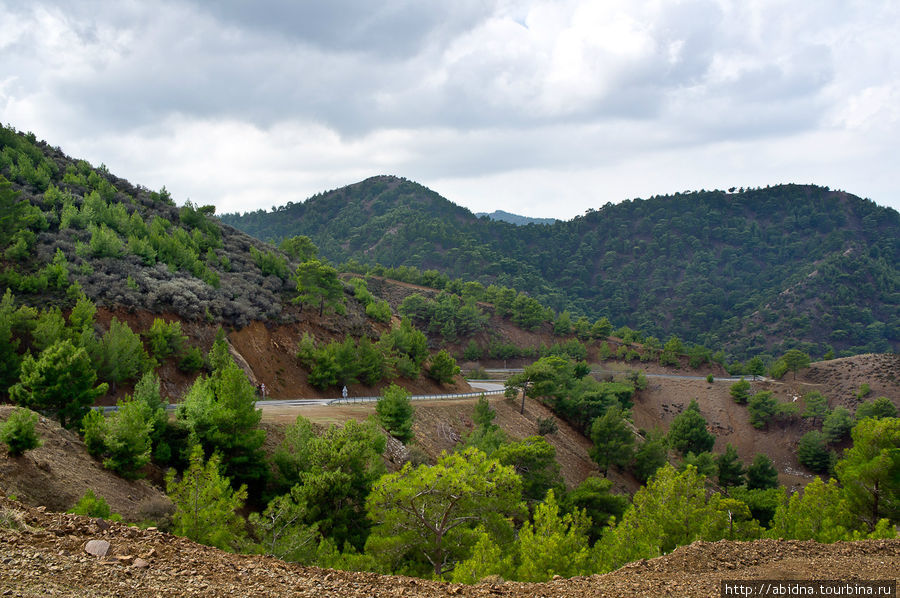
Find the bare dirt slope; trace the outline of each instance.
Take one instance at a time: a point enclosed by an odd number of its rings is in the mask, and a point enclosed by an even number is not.
[[[44,444],[16,458],[7,454],[5,444],[0,451],[0,494],[17,496],[21,500],[32,505],[41,505],[53,511],[69,510],[89,488],[107,501],[112,511],[120,514],[128,521],[160,520],[173,511],[173,505],[164,493],[146,480],[128,481],[103,468],[98,461],[89,456],[82,440],[75,432],[61,428],[56,421],[41,416],[36,429]],[[5,421],[13,408],[8,406],[0,406],[0,421]]]
[[[812,542],[769,540],[743,543],[722,541],[714,543],[697,542],[659,558],[630,564],[610,574],[533,584],[495,582],[468,586],[401,577],[320,569],[286,563],[269,557],[230,554],[155,530],[141,530],[79,516],[49,513],[0,497],[0,588],[4,595],[24,597],[54,595],[78,597],[117,596],[139,597],[232,596],[294,596],[359,598],[376,596],[435,597],[444,596],[571,597],[720,596],[721,580],[896,579],[900,566],[900,540],[845,543],[822,545]],[[109,549],[105,557],[89,555],[84,548],[89,540],[109,541]]]
[[[555,447],[561,475],[569,488],[577,485],[586,477],[599,471],[588,454],[591,444],[587,439],[551,413],[549,409],[535,401],[527,400],[524,414],[519,413],[520,405],[519,401],[509,401],[501,397],[489,397],[489,401],[497,415],[494,421],[514,439],[521,439],[537,434],[537,419],[542,418],[552,418],[556,420],[559,428],[557,432],[545,436],[546,440]],[[452,451],[474,428],[472,417],[475,399],[449,399],[445,400],[415,401],[414,431],[416,444],[433,462],[444,451]],[[374,414],[374,402],[330,406],[306,406],[298,408],[267,406],[263,409],[263,423],[274,428],[291,424],[300,414],[320,425],[339,424],[351,419],[362,421]]]
[[[800,438],[807,432],[820,427],[822,422],[800,417],[791,422],[772,423],[761,431],[750,425],[747,408],[734,402],[729,393],[733,380],[714,379],[711,384],[702,379],[669,377],[663,378],[650,377],[647,389],[638,394],[633,412],[636,425],[648,431],[657,425],[666,431],[672,421],[693,399],[697,399],[701,411],[708,423],[709,430],[717,436],[714,451],[722,452],[729,443],[734,445],[745,464],[749,464],[756,453],[764,453],[772,459],[779,470],[780,483],[790,489],[797,489],[812,480],[813,476],[800,465],[796,458],[796,451]],[[883,355],[865,355],[814,363],[809,369],[799,372],[795,378],[790,372],[781,380],[751,380],[751,394],[768,389],[781,402],[797,403],[801,414],[805,407],[802,397],[815,389],[827,397],[830,409],[842,405],[854,411],[861,401],[855,395],[862,382],[869,383],[873,391],[868,398],[887,396],[900,408],[900,355],[887,354]],[[670,371],[671,374],[693,375],[692,371]]]

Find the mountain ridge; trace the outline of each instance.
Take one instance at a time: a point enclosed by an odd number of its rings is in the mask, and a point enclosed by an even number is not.
[[[522,289],[558,311],[567,310],[593,318],[603,316],[663,338],[672,334],[711,346],[726,345],[734,354],[772,353],[796,347],[814,354],[896,351],[900,346],[900,213],[847,193],[817,186],[789,184],[737,192],[703,191],[610,203],[575,218],[545,226],[519,226],[478,217],[421,185],[394,177],[375,177],[318,195],[301,204],[288,204],[273,211],[221,215],[221,220],[259,238],[276,241],[297,234],[309,236],[330,261],[435,269],[451,276]],[[784,293],[796,295],[797,301],[787,301]]]
[[[536,218],[515,214],[501,210],[496,210],[490,213],[484,212],[478,212],[474,214],[478,217],[486,217],[492,220],[498,220],[522,226],[529,224],[551,224],[558,219],[552,218]]]

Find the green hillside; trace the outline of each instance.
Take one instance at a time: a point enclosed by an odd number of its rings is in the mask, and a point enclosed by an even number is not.
[[[723,346],[739,356],[797,347],[816,355],[896,351],[900,345],[900,213],[844,192],[808,185],[784,185],[736,192],[704,191],[608,204],[564,223],[520,226],[478,217],[422,186],[400,178],[381,176],[315,196],[300,204],[290,203],[275,210],[223,215],[221,220],[259,238],[276,242],[293,235],[309,235],[327,259],[438,270],[450,276],[503,285],[526,291],[549,306],[594,318],[603,316],[663,338],[671,334],[709,346]]]
[[[285,263],[275,276],[262,269],[267,258],[279,259],[266,244],[230,228],[211,217],[214,207],[188,204],[179,208],[164,188],[156,192],[111,175],[104,166],[97,167],[69,157],[47,143],[0,126],[0,295],[8,289],[21,301],[37,306],[71,306],[81,291],[99,306],[175,314],[187,320],[202,320],[242,327],[252,320],[281,318],[286,295],[296,288]]]

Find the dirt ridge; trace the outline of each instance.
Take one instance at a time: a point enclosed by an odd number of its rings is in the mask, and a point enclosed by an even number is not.
[[[374,596],[438,597],[454,596],[558,597],[719,596],[721,580],[786,579],[806,580],[823,579],[896,579],[900,566],[900,540],[873,540],[825,545],[810,541],[762,540],[751,542],[696,542],[659,558],[635,562],[609,574],[556,580],[541,584],[510,582],[483,583],[470,586],[403,577],[305,567],[264,556],[231,554],[153,529],[145,530],[82,516],[52,513],[0,497],[0,586],[6,595],[27,597],[57,594],[76,597],[115,596],[303,596],[356,598]],[[86,542],[96,539],[109,541],[110,549],[105,557],[94,557],[85,551]]]

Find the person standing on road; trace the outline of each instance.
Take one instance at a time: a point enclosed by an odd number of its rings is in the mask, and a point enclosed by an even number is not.
[[[260,391],[262,399],[265,400],[266,396],[266,387],[264,383],[260,383]]]
[[[345,400],[348,396],[348,390],[346,386],[347,385],[344,385],[342,391],[342,396]]]

